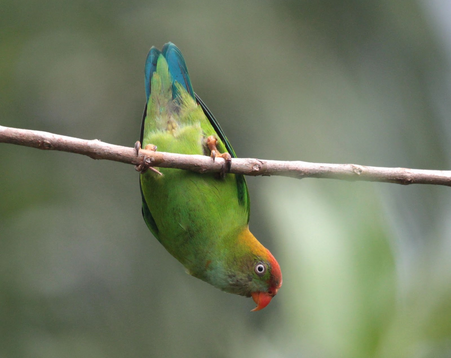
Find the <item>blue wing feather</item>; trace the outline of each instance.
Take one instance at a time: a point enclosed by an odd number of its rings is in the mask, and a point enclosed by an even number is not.
[[[180,51],[173,43],[169,42],[170,43],[165,44],[162,50],[162,53],[166,60],[168,64],[168,68],[172,78],[173,84],[173,98],[176,98],[177,94],[177,89],[175,85],[175,80],[180,84],[189,92],[193,99],[195,98],[188,71],[184,58]]]
[[[146,100],[146,104],[148,100],[151,92],[151,79],[153,74],[156,70],[157,62],[158,58],[161,53],[157,48],[153,47],[152,47],[149,52],[146,60],[145,67],[145,80]]]

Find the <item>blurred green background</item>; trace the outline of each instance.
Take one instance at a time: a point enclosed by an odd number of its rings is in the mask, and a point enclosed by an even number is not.
[[[449,188],[270,177],[248,179],[252,201],[251,230],[276,255],[284,273],[284,285],[272,303],[263,311],[252,313],[252,300],[224,293],[192,277],[152,237],[141,216],[137,173],[132,166],[0,143],[0,357],[320,357],[451,357],[451,193]],[[144,101],[143,68],[148,49],[171,41],[181,48],[188,64],[194,88],[216,116],[240,157],[438,169],[451,169],[451,3],[446,1],[276,1],[194,1],[1,0],[0,77],[0,124],[132,146],[138,138]]]

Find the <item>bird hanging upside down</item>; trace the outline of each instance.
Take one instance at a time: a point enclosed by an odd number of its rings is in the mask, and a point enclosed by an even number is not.
[[[140,140],[143,147],[151,145],[160,151],[176,153],[209,155],[213,158],[221,157],[225,158],[226,167],[223,174],[201,174],[178,169],[158,168],[140,172],[143,217],[150,231],[171,254],[184,265],[190,274],[224,291],[253,298],[257,306],[254,311],[265,308],[282,285],[282,274],[278,263],[271,253],[253,236],[248,227],[250,204],[247,186],[244,176],[227,173],[235,153],[218,123],[201,99],[194,93],[184,59],[179,49],[173,43],[166,43],[161,52],[153,46],[148,55],[145,67],[145,80],[147,103],[144,113]]]

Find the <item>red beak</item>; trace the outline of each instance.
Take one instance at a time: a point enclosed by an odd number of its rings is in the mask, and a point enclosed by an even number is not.
[[[257,305],[252,311],[256,311],[260,310],[264,308],[269,304],[272,299],[274,295],[272,295],[266,292],[254,292],[251,294],[254,301]]]

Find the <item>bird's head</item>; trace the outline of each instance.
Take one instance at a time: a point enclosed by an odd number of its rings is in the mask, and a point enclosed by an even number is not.
[[[253,235],[247,227],[237,235],[235,234],[231,235],[233,244],[229,250],[223,250],[222,260],[210,260],[206,262],[207,271],[204,270],[199,273],[192,273],[192,274],[210,283],[224,291],[252,298],[257,305],[252,311],[257,311],[266,307],[277,293],[282,284],[282,275],[280,267],[277,261],[268,249],[265,248]],[[205,271],[209,276],[201,276]]]
[[[269,250],[265,249],[266,253],[265,258],[256,262],[254,269],[255,275],[257,275],[263,283],[263,289],[251,292],[251,295],[254,301],[258,305],[251,311],[257,311],[262,309],[266,307],[277,293],[282,284],[282,275],[279,264]]]

